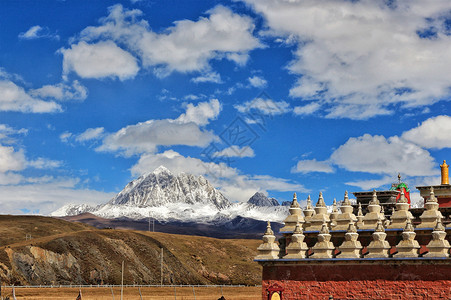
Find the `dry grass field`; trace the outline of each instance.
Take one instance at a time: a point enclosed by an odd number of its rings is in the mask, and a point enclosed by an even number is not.
[[[123,299],[164,300],[215,300],[219,298],[223,295],[226,300],[242,300],[261,299],[261,287],[221,287],[183,287],[141,287],[139,291],[138,287],[124,287]],[[15,292],[17,300],[25,299],[28,300],[61,299],[75,300],[79,292],[79,288],[61,287],[63,288],[16,288]],[[120,287],[115,287],[111,289],[110,287],[81,287],[82,300],[119,300],[121,295],[121,291]],[[13,289],[2,287],[2,297],[8,296],[11,297]]]

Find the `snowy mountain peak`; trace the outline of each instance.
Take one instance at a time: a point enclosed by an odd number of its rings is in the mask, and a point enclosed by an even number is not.
[[[256,192],[248,201],[249,204],[252,204],[256,206],[278,206],[280,205],[278,201],[277,200],[273,198],[269,198],[264,194],[260,192]]]
[[[162,165],[159,166],[159,167],[155,169],[152,173],[156,175],[159,175],[163,173],[170,174],[172,175],[171,171],[164,166]]]
[[[88,212],[104,218],[118,218],[125,217],[135,219],[139,219],[151,217],[161,222],[177,221],[210,224],[222,224],[238,217],[275,222],[282,222],[288,213],[288,207],[282,206],[273,198],[269,199],[262,193],[257,193],[246,203],[230,203],[219,191],[215,189],[205,177],[186,173],[174,174],[164,167],[159,167],[154,171],[143,175],[127,184],[123,190],[107,203],[94,207],[82,205],[67,205],[52,213],[52,215],[67,216]]]
[[[112,205],[121,205],[141,207],[157,207],[171,203],[190,204],[197,204],[210,205],[216,208],[225,208],[231,203],[203,177],[190,174],[182,173],[175,175],[162,165],[150,173],[148,173],[131,182],[114,198],[108,203]]]

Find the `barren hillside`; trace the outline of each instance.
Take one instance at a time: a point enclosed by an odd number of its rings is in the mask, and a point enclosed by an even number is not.
[[[2,246],[0,250],[0,276],[3,282],[19,284],[120,284],[121,262],[125,261],[124,283],[160,284],[160,253],[163,248],[163,280],[165,284],[255,284],[259,283],[261,276],[261,267],[252,261],[260,240],[217,239],[205,237],[123,230],[96,229],[86,225],[45,217],[1,216],[0,227]],[[32,231],[32,240],[25,240],[26,233]]]

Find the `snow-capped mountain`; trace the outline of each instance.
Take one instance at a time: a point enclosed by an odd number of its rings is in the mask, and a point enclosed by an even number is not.
[[[114,198],[108,203],[112,205],[124,205],[136,207],[149,207],[160,206],[168,204],[179,203],[194,205],[198,204],[207,205],[213,205],[218,209],[222,209],[229,206],[230,202],[202,176],[197,177],[191,174],[181,173],[177,175],[172,174],[166,167],[160,166],[154,172],[143,175],[137,179],[132,181]]]
[[[228,199],[224,197],[220,191],[216,189],[202,176],[195,176],[190,174],[182,173],[175,175],[166,168],[161,166],[152,172],[143,175],[127,184],[125,188],[107,203],[94,207],[87,205],[67,205],[50,214],[54,216],[69,216],[89,212],[100,217],[109,219],[126,217],[137,220],[150,217],[161,222],[179,221],[184,222],[192,222],[210,224],[223,224],[237,217],[241,217],[265,221],[282,222],[288,214],[288,207],[282,206],[273,198],[269,199],[263,194],[257,193],[246,203],[230,203]]]
[[[252,204],[256,206],[278,206],[280,205],[278,201],[274,198],[269,198],[264,194],[260,192],[256,192],[248,201],[247,203]]]
[[[95,207],[91,206],[87,204],[68,204],[64,206],[51,213],[51,216],[71,216],[78,215],[82,213],[91,212],[95,210]]]

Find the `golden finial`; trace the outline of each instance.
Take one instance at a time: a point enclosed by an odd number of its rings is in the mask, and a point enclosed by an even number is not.
[[[444,160],[442,165],[440,165],[441,169],[441,184],[444,185],[449,185],[449,165],[446,164],[446,160]]]

